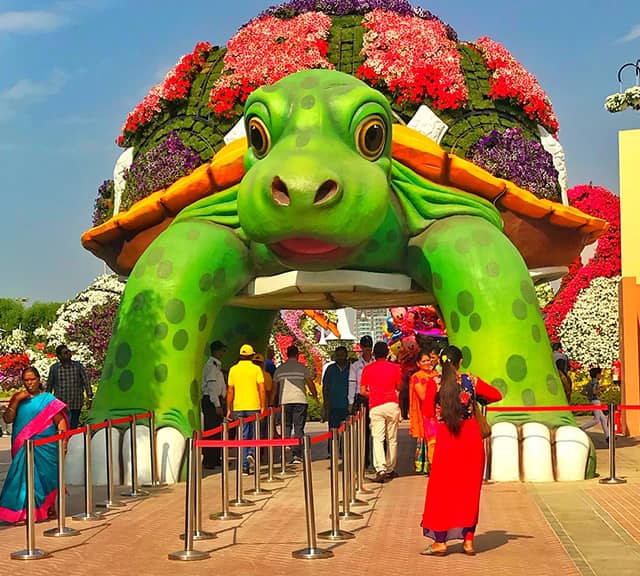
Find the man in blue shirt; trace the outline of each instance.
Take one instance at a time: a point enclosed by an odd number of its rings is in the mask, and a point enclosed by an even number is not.
[[[349,372],[348,353],[345,346],[338,346],[334,352],[335,362],[329,365],[326,370],[323,379],[323,399],[328,422],[330,428],[337,428],[348,417],[349,411],[349,401],[348,397],[349,383]]]

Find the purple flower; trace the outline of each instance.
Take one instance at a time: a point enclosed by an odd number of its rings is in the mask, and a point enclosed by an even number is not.
[[[121,210],[127,209],[139,200],[156,191],[167,187],[182,177],[190,173],[203,162],[199,154],[183,144],[176,132],[171,132],[161,143],[146,152],[139,154],[124,175],[126,185],[121,204]]]
[[[96,199],[94,203],[94,210],[92,222],[94,227],[106,221],[112,216],[114,193],[114,180],[105,180],[99,188]]]
[[[539,142],[525,138],[520,128],[516,127],[507,129],[502,133],[495,130],[478,140],[469,150],[468,159],[498,177],[513,181],[517,185],[530,191],[539,198],[544,198],[559,201],[558,173],[553,164],[553,157]]]

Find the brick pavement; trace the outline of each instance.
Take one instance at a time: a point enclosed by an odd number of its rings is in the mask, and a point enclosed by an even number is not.
[[[210,551],[211,559],[186,563],[167,560],[167,553],[183,547],[177,535],[183,531],[184,485],[131,504],[97,522],[68,522],[82,532],[80,536],[64,539],[42,538],[43,530],[54,526],[53,521],[36,525],[37,546],[51,552],[51,558],[23,563],[7,559],[10,552],[24,547],[25,527],[0,526],[0,555],[11,574],[36,576],[49,573],[72,575],[92,572],[112,575],[209,574],[216,571],[235,574],[332,574],[352,570],[373,575],[393,573],[416,574],[443,570],[449,573],[540,576],[553,574],[619,576],[639,573],[627,571],[637,557],[640,561],[640,547],[637,543],[640,482],[639,450],[633,443],[620,449],[620,473],[629,476],[629,483],[622,486],[601,486],[594,480],[575,483],[529,485],[521,483],[487,484],[483,490],[480,521],[476,543],[479,554],[472,558],[459,553],[460,545],[455,544],[446,558],[422,557],[417,553],[427,544],[418,525],[422,509],[426,478],[408,474],[414,447],[403,424],[401,432],[400,458],[404,465],[402,475],[371,495],[362,520],[341,521],[342,528],[355,531],[356,539],[340,543],[317,542],[319,546],[331,548],[336,557],[325,560],[308,561],[291,559],[291,552],[306,546],[302,473],[288,481],[236,521],[223,522],[208,520],[208,514],[220,510],[219,473],[204,478],[204,529],[218,533],[216,539],[194,543],[196,549]],[[317,446],[313,464],[317,531],[329,529],[329,475],[325,446]],[[80,488],[71,488],[70,513],[77,512],[83,497]],[[0,462],[9,462],[2,449],[9,446],[5,438],[0,439]],[[566,513],[577,498],[576,516]],[[604,450],[599,450],[601,469],[606,457]],[[601,559],[594,558],[593,550],[602,550]],[[321,430],[320,425],[310,425],[311,432]],[[247,479],[244,488],[252,487],[252,479]],[[598,544],[604,539],[608,543],[603,550]]]

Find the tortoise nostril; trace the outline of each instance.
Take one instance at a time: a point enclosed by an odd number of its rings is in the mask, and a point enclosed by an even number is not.
[[[326,202],[332,198],[337,194],[338,190],[338,184],[334,180],[330,179],[324,182],[318,189],[315,196],[314,200],[314,204],[321,204]]]
[[[275,176],[272,181],[271,190],[271,194],[273,199],[276,204],[284,206],[288,206],[290,203],[290,199],[287,187],[285,183],[277,176]]]

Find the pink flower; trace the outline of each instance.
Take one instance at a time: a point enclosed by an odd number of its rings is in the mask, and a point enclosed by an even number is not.
[[[364,34],[362,54],[366,59],[357,72],[357,76],[374,86],[380,81],[384,82],[389,90],[396,94],[399,103],[407,101],[420,102],[427,96],[431,98],[434,107],[438,109],[458,109],[466,103],[468,94],[461,66],[461,56],[457,49],[456,43],[447,37],[447,30],[443,23],[437,20],[427,20],[414,16],[406,16],[378,9],[366,14],[362,25],[369,30]]]
[[[284,20],[270,16],[251,22],[240,30],[228,43],[222,72],[211,91],[209,105],[217,115],[228,115],[236,103],[244,103],[251,92],[263,85],[273,84],[282,78],[298,71],[316,68],[335,68],[325,57],[328,50],[327,38],[331,27],[331,18],[320,12],[306,12],[293,18]]]
[[[481,37],[473,44],[482,54],[488,67],[493,73],[490,79],[491,88],[488,95],[496,99],[511,99],[523,105],[525,113],[532,119],[537,121],[554,134],[558,131],[559,125],[547,95],[542,89],[534,75],[530,73],[500,44],[487,37]]]

